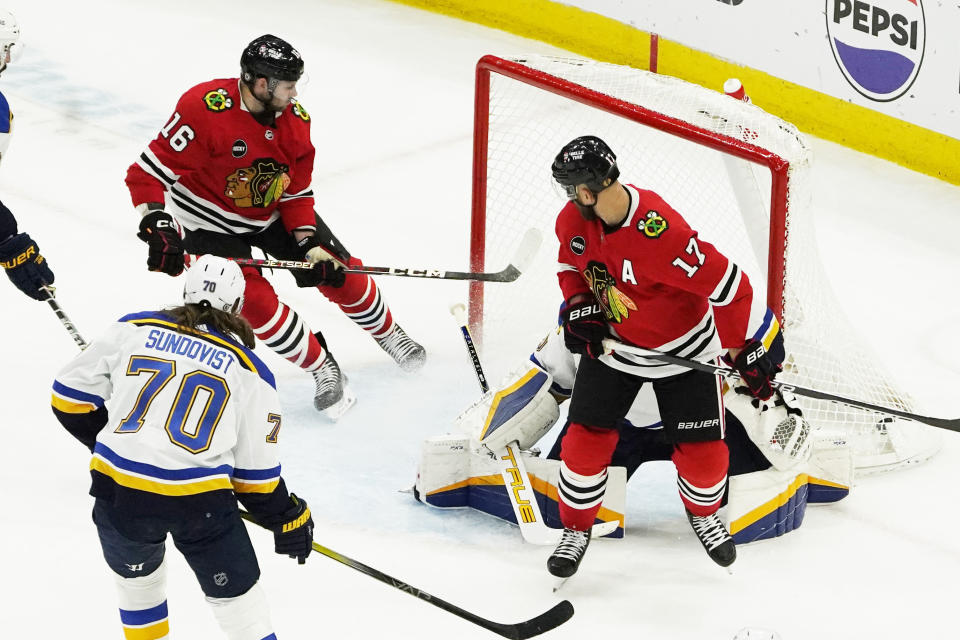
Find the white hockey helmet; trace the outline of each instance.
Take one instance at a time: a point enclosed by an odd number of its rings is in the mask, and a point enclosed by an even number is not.
[[[20,27],[14,15],[8,10],[0,8],[0,73],[6,68],[8,55],[14,58],[16,54],[12,51],[13,46],[18,42],[20,35]]]
[[[239,266],[234,262],[222,257],[206,254],[200,256],[186,272],[183,299],[186,304],[206,304],[215,309],[236,314],[240,312],[244,301],[245,280]]]

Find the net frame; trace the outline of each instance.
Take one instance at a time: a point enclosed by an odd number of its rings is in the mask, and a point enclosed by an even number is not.
[[[737,138],[701,128],[679,119],[596,91],[532,68],[522,63],[487,54],[477,63],[475,93],[473,176],[473,191],[471,214],[470,265],[471,271],[483,271],[485,265],[486,206],[490,84],[491,74],[496,73],[625,118],[639,124],[654,127],[740,158],[768,167],[771,173],[771,211],[770,219],[767,304],[779,318],[783,316],[784,262],[776,257],[784,254],[786,246],[786,209],[788,198],[790,161],[771,151]],[[469,320],[479,336],[483,335],[483,319],[482,315],[484,291],[482,282],[471,282],[469,288]]]
[[[783,321],[789,354],[791,318],[799,318],[802,326],[810,323],[809,309],[829,308],[831,292],[814,292],[815,304],[809,304],[786,286],[788,277],[799,269],[788,261],[791,208],[809,207],[808,176],[813,152],[795,127],[749,104],[677,79],[638,70],[586,60],[538,56],[510,59],[487,55],[477,63],[474,109],[473,185],[470,248],[470,269],[476,271],[504,266],[487,262],[490,118],[492,78],[505,78],[719,152],[728,160],[769,171],[768,212],[760,211],[769,227],[766,245],[765,274],[767,306]],[[819,434],[840,443],[847,439],[860,443],[863,449],[855,451],[859,469],[885,470],[925,459],[939,449],[939,438],[928,433],[915,437],[916,425],[877,419],[877,413],[862,419],[853,431],[842,427],[851,414],[831,403],[815,401],[804,402],[805,412],[817,430],[823,423],[839,428]],[[644,77],[639,79],[654,86],[649,105],[616,97],[616,87],[602,85],[597,90],[579,82],[575,72],[564,78],[553,67],[567,65],[562,72],[578,67],[614,68]],[[882,375],[868,382],[875,393],[862,399],[903,410],[914,411],[911,397]],[[469,320],[479,344],[483,348],[485,299],[484,282],[469,283]],[[858,397],[843,388],[843,379],[826,388],[803,377],[804,369],[813,370],[814,364],[802,364],[792,369],[789,359],[783,379],[807,386]],[[658,93],[687,92],[704,101],[709,109],[687,108],[670,116],[675,105],[666,103]],[[820,267],[816,246],[803,248]],[[802,338],[808,342],[818,340],[816,334]],[[861,353],[851,355],[860,365]],[[812,237],[812,231],[805,228],[801,232]]]

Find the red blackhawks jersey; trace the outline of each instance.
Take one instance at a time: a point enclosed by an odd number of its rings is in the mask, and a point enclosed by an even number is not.
[[[135,207],[146,202],[165,203],[164,194],[169,193],[173,215],[188,229],[203,229],[222,233],[239,234],[260,231],[279,217],[288,230],[315,226],[311,180],[315,151],[310,139],[310,117],[299,103],[293,103],[277,114],[273,126],[258,123],[242,102],[237,77],[210,81],[193,87],[181,97],[171,118],[128,171],[126,181]]]
[[[558,277],[565,301],[577,294],[593,294],[603,308],[615,338],[640,347],[652,348],[679,356],[708,362],[728,348],[738,348],[754,337],[768,344],[780,327],[763,301],[756,300],[747,274],[709,243],[700,239],[681,216],[656,193],[625,184],[630,200],[627,217],[620,227],[612,230],[599,220],[585,221],[572,201],[559,214],[555,229],[560,243]],[[682,373],[687,369],[627,354],[615,353],[600,357],[606,365],[649,379]]]

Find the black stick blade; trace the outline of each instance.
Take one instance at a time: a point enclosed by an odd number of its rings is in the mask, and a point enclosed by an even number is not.
[[[514,624],[495,624],[488,628],[505,637],[515,640],[523,640],[534,637],[556,628],[568,621],[574,614],[574,607],[568,600],[564,600],[545,612],[529,620]]]

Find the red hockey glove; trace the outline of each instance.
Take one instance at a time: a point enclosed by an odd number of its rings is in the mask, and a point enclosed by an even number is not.
[[[596,358],[603,354],[602,340],[609,337],[608,327],[605,314],[601,306],[591,296],[583,295],[576,295],[568,302],[562,313],[562,319],[564,334],[564,343],[569,351],[591,358]]]
[[[752,340],[745,344],[734,360],[734,366],[741,375],[743,381],[754,396],[764,400],[769,399],[773,393],[773,388],[771,384],[777,374],[782,370],[781,366],[772,359],[763,344],[756,340]]]
[[[148,244],[148,270],[153,271],[160,271],[172,276],[178,276],[184,269],[184,251],[181,239],[172,216],[163,210],[153,210],[141,219],[137,237]]]

